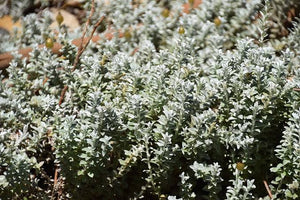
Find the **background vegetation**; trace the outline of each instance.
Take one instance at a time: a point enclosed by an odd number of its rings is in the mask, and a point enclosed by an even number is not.
[[[220,199],[298,199],[300,195],[300,56],[300,28],[298,20],[300,4],[298,0],[285,1],[277,0],[206,0],[200,1],[168,0],[144,0],[80,1],[74,5],[64,1],[11,1],[3,2],[2,13],[21,19],[21,29],[13,31],[9,34],[5,31],[1,33],[0,57],[10,61],[9,67],[3,65],[0,78],[0,199]],[[79,20],[83,27],[73,31],[64,23],[66,19],[52,15],[48,8],[55,7],[85,16]],[[74,42],[77,38],[84,38],[83,44]],[[54,21],[58,23],[57,29],[49,25]]]

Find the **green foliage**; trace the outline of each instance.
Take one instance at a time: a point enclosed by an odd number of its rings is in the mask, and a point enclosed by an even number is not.
[[[77,49],[71,43],[72,39],[80,36],[80,32],[73,33],[60,29],[56,41],[63,44],[62,53],[63,57],[55,55],[48,48],[38,48],[37,44],[44,42],[44,37],[54,37],[54,33],[49,29],[50,19],[46,11],[38,21],[35,14],[25,16],[22,35],[0,39],[5,45],[0,47],[0,51],[10,50],[20,46],[30,45],[34,48],[28,62],[16,54],[6,73],[1,73],[0,92],[0,198],[8,199],[185,199],[268,199],[263,180],[268,181],[273,197],[279,199],[299,199],[300,164],[299,144],[300,112],[300,93],[294,88],[300,88],[299,51],[300,28],[298,22],[293,22],[293,28],[287,37],[270,38],[270,28],[275,25],[282,26],[283,14],[287,8],[278,1],[271,1],[264,7],[265,1],[235,1],[231,0],[203,1],[199,8],[190,10],[189,14],[181,14],[183,1],[145,1],[138,3],[132,1],[116,0],[107,5],[102,1],[97,1],[96,16],[92,21],[106,13],[106,22],[114,30],[130,30],[131,37],[119,38],[117,31],[114,38],[90,45],[82,55],[77,70],[71,71]],[[63,103],[58,105],[64,85],[68,86]],[[171,12],[167,18],[160,14],[167,7]],[[54,175],[57,167],[59,176],[58,183],[54,185]],[[178,27],[184,27],[185,34],[178,34]],[[242,170],[235,165],[239,162],[246,165]],[[216,26],[214,20],[217,16],[222,22]],[[297,1],[290,1],[290,5],[298,5]],[[261,19],[256,19],[259,12],[263,15]],[[105,32],[97,33],[104,39]]]
[[[300,196],[299,184],[300,170],[300,164],[299,160],[300,154],[299,148],[300,142],[300,136],[299,131],[300,121],[299,108],[296,112],[292,113],[292,115],[283,134],[280,144],[276,150],[276,155],[281,161],[273,168],[270,170],[278,175],[273,182],[277,187],[276,189],[277,193],[277,198],[298,199]]]

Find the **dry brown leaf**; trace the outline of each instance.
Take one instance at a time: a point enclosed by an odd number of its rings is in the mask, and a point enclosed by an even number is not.
[[[190,11],[190,9],[199,7],[199,6],[202,2],[202,0],[194,0],[194,2],[192,6],[191,4],[187,2],[188,3],[183,4],[183,12],[188,14]]]
[[[79,1],[75,0],[67,0],[64,5],[63,7],[72,6],[73,7],[77,7],[81,5],[81,3]]]
[[[22,28],[20,20],[19,20],[16,22],[14,22],[11,16],[7,15],[6,15],[0,18],[0,28],[4,29],[11,33],[12,33],[12,32],[15,26],[16,27],[20,29]]]

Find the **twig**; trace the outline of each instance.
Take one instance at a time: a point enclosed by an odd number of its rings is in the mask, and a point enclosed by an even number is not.
[[[54,187],[57,183],[58,175],[58,169],[56,167],[54,177]]]
[[[295,88],[292,90],[299,92],[300,92],[300,88]]]
[[[130,56],[133,56],[139,49],[137,46],[130,54]]]
[[[89,44],[93,37],[93,35],[104,19],[106,17],[102,16],[97,22],[94,26],[92,31],[90,35],[87,39],[87,42],[83,45],[85,46],[82,46],[84,42],[83,43],[83,39],[82,42],[79,48],[78,47],[78,52],[75,59],[72,70],[73,71],[75,70],[77,65],[79,61],[79,59],[82,54],[86,48]]]
[[[92,31],[90,35],[87,39],[86,43],[84,42],[85,40],[85,36],[92,17],[95,11],[95,4],[94,0],[92,0],[92,6],[90,14],[86,22],[85,26],[81,39],[80,45],[79,45],[77,54],[73,64],[72,72],[75,71],[76,68],[79,61],[79,59],[82,54],[92,39],[94,34],[96,30],[102,22],[104,20],[104,16],[101,17],[94,26]],[[69,86],[65,85],[61,93],[60,99],[59,102],[59,106],[61,105],[64,99],[65,94]]]
[[[52,191],[51,200],[55,199],[54,198],[54,196],[56,188],[58,177],[58,169],[56,166],[54,174],[54,180],[53,189]]]
[[[64,99],[65,94],[68,88],[68,87],[69,86],[65,85],[61,93],[61,95],[59,101],[59,107],[61,105]]]
[[[75,59],[73,64],[73,68],[72,71],[74,71],[78,62],[79,62],[79,57],[81,56],[83,47],[84,38],[86,34],[87,30],[91,20],[91,18],[93,15],[95,10],[94,5],[95,7],[94,2],[94,0],[92,0],[92,5],[90,14],[86,22],[84,30],[81,38],[81,42],[78,48],[78,51]]]
[[[273,197],[270,189],[266,181],[264,180],[263,182],[266,189],[270,198],[273,199]]]
[[[49,79],[48,77],[45,77],[42,84],[45,85],[46,83]]]

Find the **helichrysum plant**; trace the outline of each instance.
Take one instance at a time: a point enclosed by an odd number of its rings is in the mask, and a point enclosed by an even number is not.
[[[13,51],[14,58],[6,70],[0,73],[0,199],[9,199],[192,199],[300,199],[300,114],[299,23],[295,15],[287,28],[285,21],[290,8],[299,16],[299,2],[295,0],[285,3],[281,1],[203,0],[198,8],[190,8],[188,13],[181,12],[183,3],[193,4],[193,1],[117,0],[113,1],[96,1],[95,13],[91,19],[92,23],[105,14],[105,18],[97,33],[102,39],[109,30],[114,37],[89,44],[82,55],[75,69],[72,64],[78,51],[71,41],[81,35],[82,30],[72,33],[62,27],[56,31],[49,29],[51,22],[48,11],[24,16],[22,32],[18,35],[0,37],[0,52]],[[38,47],[46,42],[56,42],[62,44],[59,55],[53,53],[50,47]],[[33,50],[27,60],[18,55],[17,48],[31,46]],[[26,7],[25,3],[11,3],[11,14]],[[81,3],[89,14],[91,1]],[[281,33],[284,28],[288,34]]]

